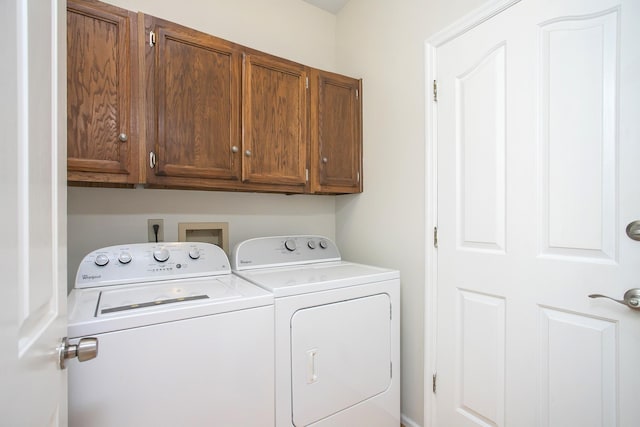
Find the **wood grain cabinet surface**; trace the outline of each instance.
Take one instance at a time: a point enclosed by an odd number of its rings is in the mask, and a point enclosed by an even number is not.
[[[362,146],[361,99],[362,85],[361,80],[313,69],[311,89],[312,96],[311,109],[311,169],[312,173],[311,192],[333,194],[362,192]]]
[[[240,127],[240,71],[242,55],[238,47],[221,39],[160,19],[145,14],[144,19],[145,34],[146,114],[146,131],[147,151],[155,160],[155,164],[147,165],[146,182],[149,186],[196,188],[234,189],[239,186],[241,178]]]
[[[137,21],[135,13],[96,1],[78,1],[68,0],[67,5],[67,154],[68,182],[78,184],[98,182],[107,185],[131,185],[139,182],[137,115],[138,101],[137,97],[138,81],[136,25]]]
[[[308,80],[306,67],[292,62],[259,53],[249,53],[244,56],[243,69],[243,181],[249,184],[261,184],[272,186],[275,191],[278,187],[288,192],[303,192],[307,189],[308,117]]]
[[[239,45],[141,12],[137,14],[92,0],[68,0],[68,182],[92,185],[144,184],[148,187],[270,192],[334,194],[362,192],[361,81],[316,69]]]

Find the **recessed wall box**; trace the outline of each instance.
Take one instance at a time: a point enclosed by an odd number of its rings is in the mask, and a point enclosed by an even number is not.
[[[229,255],[228,222],[196,222],[192,223],[178,223],[178,241],[191,241],[211,243],[220,247]]]

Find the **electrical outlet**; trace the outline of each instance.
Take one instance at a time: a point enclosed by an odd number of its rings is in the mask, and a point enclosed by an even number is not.
[[[156,235],[153,226],[158,225],[159,226],[157,236],[157,242],[164,242],[164,226],[163,219],[148,219],[148,242],[156,242]]]

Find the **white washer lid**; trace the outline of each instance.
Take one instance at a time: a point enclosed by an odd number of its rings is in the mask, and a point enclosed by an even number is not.
[[[68,337],[79,337],[202,316],[217,314],[249,308],[272,305],[274,295],[234,275],[226,275],[185,280],[177,280],[136,285],[109,286],[72,290],[69,296],[69,310]]]

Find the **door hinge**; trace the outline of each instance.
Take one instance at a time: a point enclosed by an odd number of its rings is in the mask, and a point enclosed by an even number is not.
[[[434,227],[433,232],[433,242],[434,248],[438,248],[438,228],[436,227]]]
[[[359,89],[356,89],[355,92],[356,99],[359,99]]]
[[[434,373],[432,377],[432,391],[435,395],[436,391],[437,375],[437,374],[438,373]]]
[[[307,183],[309,180],[309,169],[305,169],[305,177]]]
[[[357,183],[360,183],[360,172],[357,172]]]
[[[433,82],[433,100],[434,102],[438,102],[438,93],[437,82],[435,79]]]
[[[308,89],[309,89],[309,79],[308,77],[309,76],[305,77],[305,88]]]
[[[154,31],[150,31],[149,36],[149,44],[150,46],[154,46],[156,43],[156,35]]]
[[[156,155],[154,152],[150,152],[149,155],[149,165],[151,169],[155,168],[156,164]]]

